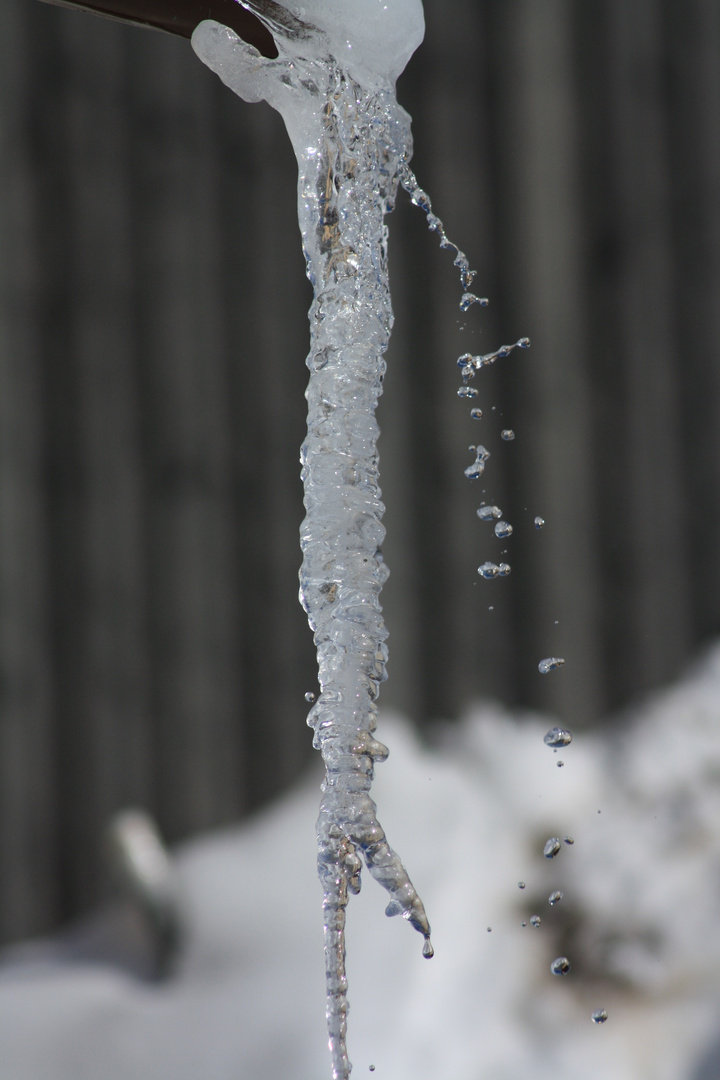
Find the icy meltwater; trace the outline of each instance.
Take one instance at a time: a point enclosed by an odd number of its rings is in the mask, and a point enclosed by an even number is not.
[[[387,231],[383,218],[392,208],[400,178],[417,203],[423,196],[407,166],[411,151],[410,118],[396,102],[394,82],[424,35],[421,0],[307,0],[303,3],[248,0],[243,4],[267,25],[276,41],[279,57],[268,60],[226,28],[210,20],[199,24],[191,40],[196,53],[230,88],[247,101],[267,100],[284,118],[298,161],[298,215],[308,275],[315,292],[310,314],[308,433],[301,451],[306,516],[301,528],[300,594],[317,646],[320,692],[307,717],[326,767],[317,831],[319,872],[323,890],[329,1043],[335,1080],[350,1076],[346,1045],[347,991],[344,928],[349,894],[359,892],[362,861],[390,895],[387,915],[401,914],[424,936],[423,955],[431,958],[430,927],[423,905],[399,857],[389,845],[369,793],[375,763],[386,759],[389,750],[374,737],[379,685],[385,676],[386,635],[378,596],[388,573],[379,551],[384,535],[378,473],[376,406],[381,392],[392,316],[387,268]]]

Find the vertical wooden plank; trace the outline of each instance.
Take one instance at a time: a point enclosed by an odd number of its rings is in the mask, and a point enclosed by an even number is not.
[[[681,439],[685,449],[682,483],[686,496],[683,529],[691,552],[692,598],[692,633],[694,641],[717,632],[720,624],[720,431],[717,422],[717,407],[720,396],[720,368],[717,362],[717,342],[720,337],[720,129],[720,10],[714,0],[693,0],[681,6],[665,2],[661,6],[667,53],[668,168],[671,187],[669,210],[672,235],[672,293],[677,330],[674,360],[677,371],[678,407],[682,409]]]
[[[576,723],[599,714],[603,706],[598,617],[598,587],[591,482],[593,445],[587,373],[588,363],[582,278],[582,219],[577,176],[577,124],[570,29],[570,5],[564,0],[552,0],[541,5],[525,0],[495,7],[494,75],[498,82],[499,167],[501,172],[499,211],[503,218],[502,253],[506,304],[533,343],[512,390],[518,438],[524,440],[514,474],[513,511],[526,536],[517,570],[515,637],[516,677],[521,695]],[[566,658],[566,669],[549,679],[538,675],[537,662],[550,654]],[[532,535],[532,521],[538,513],[547,522],[542,532]]]
[[[57,916],[57,887],[54,816],[55,776],[50,725],[52,686],[46,583],[41,364],[36,323],[40,252],[33,228],[33,197],[35,190],[28,111],[31,105],[28,82],[32,73],[27,12],[20,0],[9,0],[3,11],[3,31],[0,41],[0,329],[0,881],[3,885],[0,906],[0,940],[9,941],[44,930]]]
[[[616,300],[622,365],[620,375],[626,410],[620,437],[624,480],[617,494],[623,529],[630,541],[625,554],[627,587],[632,591],[622,652],[615,659],[619,684],[637,693],[673,677],[687,657],[689,646],[689,584],[687,543],[684,525],[687,507],[679,408],[679,391],[670,233],[668,158],[665,105],[665,57],[657,2],[642,0],[630,6],[613,0],[607,7],[609,33],[608,71],[612,134],[610,149],[617,215],[618,271]]]
[[[44,208],[44,214],[65,213],[64,251],[56,247],[54,273],[63,275],[63,333],[55,338],[52,321],[47,324],[46,355],[55,554],[55,651],[58,674],[57,743],[60,776],[59,807],[64,836],[66,902],[70,911],[89,905],[99,895],[102,832],[114,810],[129,803],[147,804],[151,799],[146,656],[144,574],[140,520],[141,494],[137,387],[135,381],[126,161],[125,51],[127,31],[79,17],[58,21],[58,48],[62,57],[61,82],[55,88],[60,105],[59,128],[63,201]]]
[[[138,329],[140,334],[139,375],[143,398],[143,451],[147,480],[145,510],[158,807],[163,828],[171,839],[233,819],[242,805],[240,727],[236,611],[237,568],[234,560],[229,459],[229,413],[224,369],[225,345],[219,311],[219,211],[210,90],[212,75],[201,67],[185,42],[138,33],[132,38],[130,95],[135,136],[133,192],[136,208],[134,234]]]
[[[312,296],[306,276],[296,212],[297,169],[281,118],[265,105],[247,105],[219,84],[214,84],[225,156],[221,208],[223,224],[223,305],[229,337],[226,364],[232,414],[232,451],[237,542],[242,659],[247,676],[244,686],[247,797],[251,806],[284,789],[312,757],[311,734],[304,721],[308,710],[303,694],[316,688],[316,667],[311,632],[298,602],[299,528],[304,514],[298,452],[305,434],[308,333],[307,312]]]

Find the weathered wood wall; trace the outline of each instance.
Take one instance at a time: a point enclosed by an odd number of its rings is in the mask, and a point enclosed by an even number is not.
[[[199,64],[186,42],[21,0],[4,0],[0,28],[0,939],[42,931],[93,903],[100,891],[99,840],[110,813],[128,803],[148,806],[170,840],[231,821],[283,788],[312,759],[303,692],[314,687],[312,644],[296,595],[302,508],[297,456],[304,429],[307,285],[294,214],[295,165],[279,119],[265,107],[239,103]],[[419,719],[453,715],[478,695],[552,709],[577,728],[673,676],[697,646],[720,629],[720,53],[720,12],[714,0],[426,0],[427,40],[401,81],[400,98],[414,117],[416,170],[452,235],[468,252],[492,307],[459,316],[457,277],[416,211],[402,198],[390,226],[396,323],[381,410],[391,663],[383,699]],[[485,351],[527,333],[534,345],[482,374],[479,425],[457,398],[459,352]],[[481,498],[499,503],[516,530],[507,548],[514,573],[505,581],[481,582],[475,567],[500,549],[474,514]],[[464,478],[468,444],[480,440],[492,451],[483,495]],[[537,660],[550,653],[566,656],[566,668],[551,679],[538,676]],[[503,426],[517,431],[511,444],[498,437]]]

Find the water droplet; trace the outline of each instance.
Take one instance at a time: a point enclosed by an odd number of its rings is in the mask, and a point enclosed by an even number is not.
[[[501,520],[496,523],[494,529],[495,534],[498,538],[503,539],[507,538],[512,535],[513,531],[512,525],[505,521]]]
[[[594,1011],[591,1015],[592,1021],[597,1024],[602,1024],[607,1020],[608,1016],[606,1009],[599,1009]]]
[[[564,767],[564,763],[565,764],[563,760],[558,760],[556,764],[558,768],[560,768]]]
[[[498,567],[498,572],[499,576],[504,577],[509,575],[511,571],[511,566],[507,563],[502,562]]]
[[[539,915],[532,915],[529,919],[531,926],[538,928],[541,924],[541,919]]]
[[[554,906],[560,902],[563,898],[563,894],[562,891],[557,890],[552,892],[548,899],[548,903],[552,906]]]
[[[431,943],[429,936],[427,936],[424,941],[422,949],[422,953],[423,957],[429,959],[434,956],[434,950]]]
[[[305,693],[304,697],[305,697],[306,702],[311,703],[315,702],[315,695],[314,693],[309,691]]]
[[[538,669],[541,674],[545,674],[564,665],[565,661],[563,658],[555,657],[549,657],[541,660],[538,665]]]
[[[551,972],[555,975],[566,975],[570,972],[571,966],[566,957],[557,957],[551,964]]]
[[[540,529],[544,527],[546,521],[540,516],[536,516],[534,519],[534,525],[536,529]]]
[[[483,415],[481,409],[476,407],[471,409],[470,414],[471,419],[481,419]]]
[[[485,461],[478,459],[476,461],[466,468],[465,468],[464,473],[466,477],[472,480],[477,479],[483,474],[485,466]]]
[[[544,856],[549,859],[554,858],[560,850],[561,846],[560,840],[556,837],[551,837],[546,842],[543,849]]]
[[[402,905],[397,900],[393,899],[386,905],[385,914],[388,917],[393,917],[399,915],[403,910]]]
[[[501,517],[502,512],[499,507],[492,505],[482,505],[477,511],[477,515],[481,520],[486,521],[499,518]]]
[[[571,846],[575,843],[574,838],[570,836],[565,836],[564,841],[565,844]]]
[[[521,889],[525,889],[526,885],[527,884],[523,881],[519,881],[521,882],[518,882],[518,888]]]
[[[572,740],[572,734],[567,730],[560,727],[553,727],[544,735],[544,743],[550,747],[563,747],[569,745]]]
[[[497,577],[499,573],[499,567],[493,563],[488,561],[478,567],[478,574],[487,579],[492,579]]]
[[[515,432],[511,429],[504,429],[501,433],[501,438],[505,441],[511,441],[515,439]]]
[[[370,1072],[374,1072],[376,1067],[374,1066],[376,1065],[373,1064],[369,1065],[369,1070]]]
[[[526,349],[530,347],[531,343],[529,338],[523,337],[517,341],[517,346],[522,349]]]
[[[458,397],[463,398],[472,398],[477,397],[479,392],[476,388],[464,386],[461,386],[457,392]]]
[[[491,933],[492,931],[492,927],[489,926],[486,928],[488,933]]]
[[[464,292],[459,304],[460,309],[464,312],[468,310],[472,305],[477,303],[482,307],[487,307],[489,302],[486,297],[479,297],[473,293],[469,292]]]
[[[522,921],[520,925],[524,928],[525,927],[527,926],[527,922],[526,921]]]

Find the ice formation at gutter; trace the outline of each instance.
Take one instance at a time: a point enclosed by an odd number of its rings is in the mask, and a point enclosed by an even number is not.
[[[272,31],[280,55],[268,60],[226,28],[210,20],[200,24],[191,39],[196,53],[230,88],[247,101],[267,100],[283,117],[298,160],[298,213],[308,275],[315,291],[310,314],[308,433],[301,452],[306,516],[301,528],[300,596],[315,635],[321,691],[308,719],[327,768],[318,822],[318,867],[323,888],[328,1028],[334,1078],[348,1078],[350,1069],[346,1048],[347,984],[345,972],[345,913],[349,894],[360,890],[361,854],[369,871],[390,893],[387,915],[402,914],[425,938],[423,954],[431,957],[430,929],[423,905],[398,856],[388,844],[369,793],[375,762],[385,760],[388,750],[374,738],[378,685],[385,677],[386,635],[378,596],[388,573],[379,551],[384,535],[378,476],[376,405],[381,391],[392,315],[387,270],[387,231],[383,218],[393,207],[399,172],[405,172],[411,148],[410,118],[396,102],[394,82],[424,35],[421,0],[305,0],[305,4],[250,0],[245,3]]]

